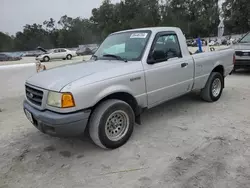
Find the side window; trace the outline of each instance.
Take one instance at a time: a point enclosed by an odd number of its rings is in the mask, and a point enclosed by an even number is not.
[[[164,34],[157,36],[157,37],[154,44],[151,56],[149,59],[152,59],[156,61],[157,62],[161,62],[166,61],[171,58],[181,58],[182,56],[180,47],[178,39],[176,34]]]
[[[60,52],[66,52],[66,50],[64,49],[60,49]]]
[[[60,51],[56,49],[52,52],[57,53]]]

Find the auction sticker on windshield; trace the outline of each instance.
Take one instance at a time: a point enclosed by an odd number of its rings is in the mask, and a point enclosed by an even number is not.
[[[146,38],[148,34],[149,33],[134,33],[129,37],[132,38]]]

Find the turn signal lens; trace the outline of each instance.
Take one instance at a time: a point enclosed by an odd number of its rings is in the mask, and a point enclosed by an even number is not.
[[[61,101],[62,99],[61,103],[61,107],[64,108],[68,108],[76,106],[75,105],[74,99],[71,93],[63,93],[62,96]]]

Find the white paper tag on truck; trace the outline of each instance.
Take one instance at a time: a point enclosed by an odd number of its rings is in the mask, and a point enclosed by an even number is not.
[[[134,33],[129,37],[132,38],[146,38],[148,34],[149,33]]]

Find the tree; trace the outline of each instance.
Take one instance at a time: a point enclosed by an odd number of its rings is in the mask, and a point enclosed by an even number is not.
[[[165,4],[165,8],[163,7],[161,8],[162,12],[162,24],[169,26],[175,26],[180,27],[187,36],[191,37],[195,37],[199,36],[204,37],[217,34],[217,27],[219,23],[219,13],[218,0],[209,0],[211,1],[203,0],[173,0]]]
[[[74,18],[64,15],[57,21],[52,18],[44,21],[42,25],[35,23],[31,25],[25,25],[22,31],[18,32],[14,38],[4,34],[0,35],[4,44],[4,50],[34,50],[37,46],[41,46],[45,48],[68,47],[76,47],[81,44],[99,43],[111,33],[121,30],[136,28],[162,26],[173,26],[180,27],[188,37],[196,37],[198,36],[205,37],[217,34],[217,27],[219,23],[219,15],[218,0],[134,0],[122,0],[118,3],[113,4],[110,0],[104,0],[100,6],[100,7],[92,9],[92,15],[90,19]],[[237,11],[229,12],[227,8],[229,6],[241,6],[232,0],[227,0],[224,4],[225,17],[234,28],[236,23],[245,23],[248,18],[244,18],[244,21],[239,21],[239,19],[243,19]],[[249,25],[244,26],[244,31],[248,29]],[[242,2],[247,2],[247,0],[238,0]],[[247,8],[243,9],[246,13]],[[236,14],[235,18],[231,17]]]
[[[250,7],[250,1],[248,0],[226,0],[223,4],[222,6],[224,19],[226,31],[225,32],[229,34],[234,33],[244,33],[249,31],[250,29],[250,11],[249,13]]]
[[[42,46],[45,48],[52,48],[53,46],[53,45],[50,40],[48,32],[42,28],[42,25],[38,24],[28,25],[28,24],[24,26],[24,28],[23,32],[19,32],[17,33],[14,41],[16,50],[32,50],[36,49],[37,46]]]
[[[11,37],[7,34],[0,32],[0,42],[1,40],[0,45],[0,52],[4,52],[12,50],[14,45],[14,41],[12,37]]]

